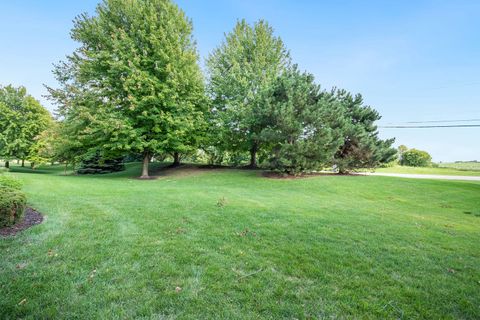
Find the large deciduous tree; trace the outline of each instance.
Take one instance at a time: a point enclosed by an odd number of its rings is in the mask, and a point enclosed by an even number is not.
[[[250,152],[250,166],[254,168],[257,164],[257,154],[261,147],[261,133],[264,128],[265,107],[268,97],[265,93],[269,90],[276,78],[283,73],[290,64],[289,54],[281,39],[275,36],[271,27],[264,21],[258,21],[252,27],[244,20],[238,22],[232,32],[226,35],[226,39],[209,57],[207,62],[209,77],[209,92],[212,97],[213,126],[218,130],[216,136],[220,138],[224,148],[234,152]]]
[[[54,72],[61,85],[59,89],[50,89],[51,97],[60,104],[59,112],[67,123],[65,127],[77,133],[83,147],[100,149],[102,153],[118,154],[125,153],[142,153],[143,160],[142,178],[148,178],[148,165],[151,158],[157,152],[183,153],[192,150],[197,142],[198,131],[204,127],[204,85],[195,44],[192,38],[192,25],[183,12],[171,0],[105,0],[97,7],[95,16],[81,15],[76,18],[71,36],[82,45],[69,57],[67,62],[58,65]]]
[[[0,156],[6,158],[6,166],[9,165],[9,159],[15,158],[23,161],[28,158],[35,148],[32,148],[36,142],[36,137],[52,123],[52,118],[49,112],[41,105],[39,101],[28,95],[25,87],[20,87],[16,88],[10,85],[4,87],[0,87]]]

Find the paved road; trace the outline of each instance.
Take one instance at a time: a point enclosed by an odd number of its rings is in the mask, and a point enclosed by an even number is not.
[[[358,174],[365,175],[381,176],[396,177],[404,178],[423,179],[427,179],[448,180],[452,180],[475,181],[480,181],[480,176],[460,176],[438,175],[416,174],[408,174],[386,173],[381,173],[375,172],[377,173],[360,173]]]

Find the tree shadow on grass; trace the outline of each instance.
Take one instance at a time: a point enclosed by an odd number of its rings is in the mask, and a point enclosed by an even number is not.
[[[58,173],[57,170],[52,170],[40,168],[36,169],[34,169],[23,167],[11,167],[9,171],[9,172],[14,173],[20,173],[39,174],[54,174]]]
[[[204,173],[209,172],[220,170],[235,169],[239,168],[224,166],[213,165],[191,164],[187,164],[173,165],[169,163],[158,166],[151,171],[151,179],[157,179],[165,177],[182,177],[196,175]]]

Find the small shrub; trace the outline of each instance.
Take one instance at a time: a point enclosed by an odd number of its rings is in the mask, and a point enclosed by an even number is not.
[[[8,176],[2,175],[0,175],[0,187],[6,187],[17,190],[20,190],[22,186],[22,183],[18,180],[14,178]]]
[[[0,227],[9,226],[14,224],[20,221],[23,216],[25,210],[26,204],[26,198],[23,192],[4,186],[0,186]]]
[[[432,158],[431,158],[430,154],[429,154],[425,151],[415,149],[411,149],[407,151],[406,151],[402,154],[401,163],[401,165],[415,167],[426,167],[430,166]]]

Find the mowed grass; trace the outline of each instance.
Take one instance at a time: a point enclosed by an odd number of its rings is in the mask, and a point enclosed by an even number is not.
[[[384,168],[379,168],[375,170],[375,172],[386,173],[414,174],[446,175],[457,176],[480,176],[480,169],[463,169],[452,167],[436,167],[438,168],[430,167],[419,167],[397,166],[392,167]]]
[[[32,173],[13,173],[24,181],[30,205],[46,214],[46,221],[12,238],[0,239],[0,319],[53,319],[292,319],[371,318],[480,319],[480,184],[472,182],[397,179],[388,177],[322,176],[304,179],[286,180],[264,178],[254,171],[230,170],[179,170],[152,181],[140,181],[130,177],[139,171],[138,166],[130,166],[126,172],[103,176],[61,176],[61,169],[44,168]]]

